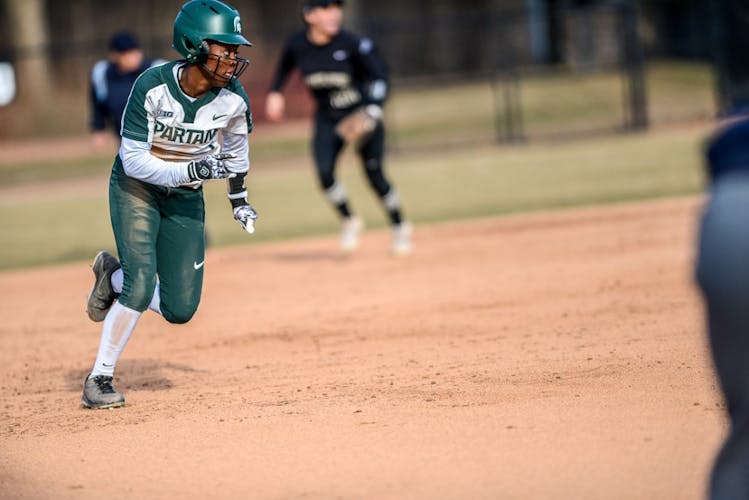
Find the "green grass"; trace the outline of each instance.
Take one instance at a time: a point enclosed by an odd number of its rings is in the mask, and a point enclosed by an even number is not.
[[[622,127],[624,117],[626,92],[625,83],[620,72],[610,71],[590,74],[571,74],[559,73],[553,77],[546,76],[531,76],[524,78],[522,92],[523,115],[526,132],[529,136],[602,128]],[[647,99],[651,123],[656,124],[712,118],[716,113],[713,76],[709,66],[702,64],[679,62],[656,62],[646,66]]]
[[[465,218],[678,195],[698,192],[702,186],[700,150],[706,128],[686,128],[676,130],[593,138],[562,143],[549,142],[507,147],[489,146],[390,157],[387,170],[401,192],[407,215],[418,224]],[[114,248],[109,222],[105,185],[102,181],[102,192],[83,196],[73,188],[16,202],[6,201],[0,204],[0,233],[6,235],[0,251],[0,268],[10,268],[39,265],[89,258],[100,248]],[[336,232],[336,218],[318,190],[309,160],[304,157],[295,168],[271,161],[255,163],[249,179],[251,198],[260,215],[255,236],[247,236],[232,219],[222,181],[206,186],[207,225],[214,245],[241,244]],[[369,228],[384,227],[385,219],[353,157],[346,153],[340,167],[340,177],[349,189],[354,208],[363,215]]]
[[[39,181],[49,181],[76,178],[82,178],[108,171],[111,166],[113,158],[111,154],[104,155],[84,155],[80,157],[58,160],[25,162],[20,164],[0,164],[0,187],[33,183]]]
[[[647,75],[648,89],[651,120],[655,124],[698,119],[709,119],[714,117],[717,111],[714,76],[708,65],[693,63],[662,62],[650,66]]]
[[[579,138],[565,143],[536,140],[548,134],[610,129],[621,125],[623,87],[618,73],[567,74],[558,71],[551,75],[523,75],[521,96],[525,133],[533,140],[525,144],[494,146],[494,94],[490,82],[396,90],[387,111],[391,155],[386,168],[401,192],[408,217],[421,224],[456,219],[694,193],[702,188],[700,145],[707,128],[655,129],[648,133]],[[84,154],[76,158],[53,158],[43,162],[0,162],[0,190],[27,189],[31,196],[0,196],[0,234],[4,235],[0,253],[0,269],[47,264],[89,258],[98,248],[114,248],[108,216],[105,173],[111,166],[112,156]],[[250,238],[232,221],[223,183],[206,185],[207,226],[214,245],[238,244],[336,232],[336,218],[319,191],[307,151],[309,140],[302,126],[282,130],[260,129],[251,137],[253,168],[249,181],[252,202],[260,213],[257,233]],[[661,62],[649,65],[647,73],[651,120],[655,125],[713,117],[712,76],[707,65]],[[345,153],[338,171],[349,189],[354,208],[365,217],[369,228],[384,227],[385,219],[352,155]],[[101,190],[76,189],[75,179],[101,177]],[[44,187],[49,180],[71,179],[59,187]]]
[[[521,73],[519,77],[519,102],[523,133],[528,139],[605,129],[612,130],[624,125],[626,89],[621,72],[612,70],[587,73],[574,73],[560,69],[545,73]],[[392,139],[398,147],[407,148],[412,145],[456,143],[489,141],[496,136],[497,113],[503,114],[504,94],[507,87],[503,79],[493,85],[489,80],[470,84],[451,85],[396,92],[389,106],[388,119],[392,127]],[[698,120],[714,117],[716,111],[713,76],[709,66],[705,64],[667,61],[655,61],[646,66],[647,97],[650,121],[655,125],[679,121]]]
[[[501,114],[503,86],[493,88],[489,79],[481,82],[411,88],[396,88],[387,108],[388,139],[391,150],[402,151],[439,147],[446,145],[489,144],[497,137],[496,123],[498,110]],[[575,74],[561,70],[546,74],[521,74],[520,98],[524,134],[531,140],[549,136],[614,129],[622,126],[624,111],[622,102],[624,91],[621,75],[615,71]],[[647,65],[648,98],[651,122],[656,125],[678,121],[703,120],[715,115],[712,74],[708,66],[703,64],[660,61]],[[111,166],[111,155],[92,155],[84,152],[78,157],[39,162],[9,163],[0,158],[0,187],[42,180],[82,177],[98,174]],[[252,135],[252,159],[257,165],[282,159],[298,162],[307,154],[309,139],[301,133],[296,135],[268,133],[265,124],[259,124],[257,133]]]

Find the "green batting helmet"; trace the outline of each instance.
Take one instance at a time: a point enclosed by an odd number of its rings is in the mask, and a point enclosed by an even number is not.
[[[183,5],[174,22],[173,47],[178,52],[189,62],[196,62],[200,56],[208,53],[208,41],[214,41],[230,45],[252,45],[241,33],[241,22],[239,12],[232,7],[217,0],[192,0]]]

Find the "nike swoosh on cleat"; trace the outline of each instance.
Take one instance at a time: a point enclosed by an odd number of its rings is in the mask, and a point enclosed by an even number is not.
[[[212,119],[215,120],[216,120],[225,116],[227,116],[226,114],[216,115],[214,114]]]
[[[203,261],[200,263],[194,262],[193,266],[195,270],[197,270],[201,269],[204,265],[204,261]]]

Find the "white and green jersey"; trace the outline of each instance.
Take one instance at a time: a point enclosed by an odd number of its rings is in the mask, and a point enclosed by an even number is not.
[[[249,100],[241,84],[235,80],[223,88],[215,87],[199,98],[190,97],[180,89],[178,76],[185,61],[174,61],[145,71],[136,81],[131,92],[122,121],[122,141],[120,151],[116,161],[121,161],[125,174],[153,184],[172,187],[189,184],[196,185],[200,183],[190,183],[186,167],[190,161],[199,159],[209,154],[233,153],[237,157],[226,162],[228,170],[239,173],[249,170],[248,145],[247,136],[253,129],[252,115]]]

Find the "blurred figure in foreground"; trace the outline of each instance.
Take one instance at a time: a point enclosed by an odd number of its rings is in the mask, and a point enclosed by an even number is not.
[[[167,62],[159,59],[154,61],[146,59],[137,38],[133,34],[126,32],[121,32],[113,35],[110,40],[108,58],[97,62],[92,68],[90,88],[92,144],[96,150],[104,149],[113,136],[119,140],[121,121],[130,92],[136,79],[148,68]]]
[[[360,218],[352,213],[345,187],[336,180],[334,173],[338,157],[345,144],[354,144],[362,162],[371,187],[379,197],[388,215],[392,228],[392,252],[396,255],[405,255],[411,252],[411,225],[403,219],[398,193],[384,175],[383,163],[384,149],[383,105],[388,93],[388,77],[386,67],[369,38],[362,38],[341,29],[343,0],[302,0],[302,15],[306,28],[291,36],[284,47],[266,104],[266,114],[271,121],[279,121],[284,117],[285,103],[281,90],[292,71],[296,67],[302,72],[306,85],[312,93],[317,105],[313,143],[313,155],[321,188],[342,219],[340,247],[346,254],[356,250],[363,224]]]
[[[702,219],[697,268],[697,278],[705,299],[709,338],[716,370],[725,398],[730,419],[730,431],[715,462],[710,488],[710,498],[714,500],[749,499],[749,114],[743,114],[723,128],[710,142],[707,153],[712,186],[708,203]]]

